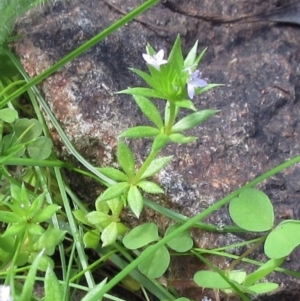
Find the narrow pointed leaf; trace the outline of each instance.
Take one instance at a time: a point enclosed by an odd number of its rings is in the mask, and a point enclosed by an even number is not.
[[[143,190],[148,193],[162,193],[164,192],[162,188],[160,186],[153,182],[149,181],[141,181],[136,185],[139,187]]]
[[[119,137],[122,138],[141,138],[152,137],[157,136],[161,132],[156,128],[148,126],[137,126],[124,131]]]
[[[130,186],[129,183],[125,182],[121,182],[112,186],[105,190],[103,194],[99,197],[99,201],[104,201],[108,200],[113,199],[122,195],[129,187]]]
[[[205,48],[200,54],[195,61],[195,64],[198,65],[201,61],[203,57],[207,50],[207,48]]]
[[[112,222],[102,231],[101,235],[102,247],[104,247],[112,244],[115,243],[118,235],[117,223],[116,222]]]
[[[134,175],[135,171],[135,161],[134,156],[131,150],[130,149],[124,142],[120,141],[119,141],[118,145],[117,154],[118,161],[120,165],[128,177],[132,177]]]
[[[158,129],[162,128],[163,126],[163,121],[159,111],[153,103],[152,101],[145,97],[137,95],[133,95],[134,99],[137,104],[146,117],[156,125]]]
[[[185,135],[177,133],[175,133],[170,135],[169,136],[170,140],[175,143],[182,144],[192,143],[192,142],[196,141],[198,137],[191,136],[187,137]]]
[[[218,110],[203,110],[191,114],[183,118],[175,124],[172,128],[172,132],[180,132],[188,130],[193,128],[198,125],[199,125],[215,114],[219,112]]]
[[[152,151],[158,151],[165,147],[168,143],[170,139],[169,139],[168,135],[164,134],[158,134],[160,135],[156,136],[153,142],[152,147]]]
[[[268,261],[257,269],[256,271],[248,275],[245,280],[244,285],[248,287],[254,284],[275,270],[275,268],[276,268],[282,264],[285,259],[286,258],[281,258],[277,259],[272,259]]]
[[[154,160],[151,163],[144,173],[141,178],[144,179],[152,176],[156,174],[166,166],[168,165],[171,160],[172,160],[173,156],[168,156],[164,157],[161,157]]]
[[[195,65],[197,50],[198,46],[198,40],[197,40],[194,45],[189,52],[184,61],[184,69],[191,67],[197,68],[197,65]]]
[[[140,70],[132,68],[129,69],[138,75],[150,86],[154,89],[156,90],[157,89],[160,87],[158,82],[155,77],[153,77],[146,73]]]
[[[180,107],[181,108],[189,109],[195,111],[196,111],[196,109],[193,102],[189,100],[185,99],[184,100],[180,100],[175,102],[176,106]]]
[[[53,270],[50,266],[48,266],[45,277],[45,301],[62,300],[63,300],[63,294],[62,287],[59,282]]]
[[[143,198],[139,190],[136,186],[131,186],[128,192],[127,199],[128,204],[133,213],[135,214],[138,219],[143,208]]]
[[[128,180],[128,176],[123,172],[115,168],[109,167],[105,167],[103,168],[99,168],[99,171],[102,173],[106,176],[116,181],[120,182],[120,181],[124,182]]]
[[[174,66],[176,69],[178,74],[180,74],[184,66],[184,62],[182,52],[181,45],[180,36],[178,35],[173,46],[168,59],[169,65]]]
[[[164,99],[164,95],[160,93],[153,89],[147,88],[138,87],[134,88],[131,88],[123,90],[117,93],[119,93],[135,95],[143,96],[153,98],[159,98]]]

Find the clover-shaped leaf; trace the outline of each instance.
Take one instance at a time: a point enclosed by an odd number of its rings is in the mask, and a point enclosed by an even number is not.
[[[172,249],[178,252],[185,252],[191,249],[193,245],[193,240],[189,231],[187,230],[181,232],[168,242],[167,245]],[[178,225],[174,224],[176,225],[171,225],[167,230],[165,234],[165,236],[176,230],[181,225]]]
[[[165,246],[163,246],[157,250],[153,253],[147,257],[140,263],[138,267],[140,271],[148,277],[152,279],[160,277],[164,274],[168,267],[170,263],[170,256],[169,252]],[[151,246],[147,248],[151,248],[154,246]],[[146,250],[142,251],[145,252]]]
[[[51,155],[53,145],[51,139],[42,136],[37,138],[32,142],[28,145],[27,149],[28,153],[31,158],[36,159],[43,160],[47,158]]]
[[[274,220],[274,213],[272,204],[267,195],[261,191],[253,188],[248,188],[250,189],[245,189],[240,193],[239,197],[235,198],[230,202],[229,209],[230,215],[233,221],[240,227],[246,230],[256,232],[261,232],[270,230],[273,226]]]
[[[132,249],[132,250],[140,248],[147,245],[152,242],[156,241],[159,239],[158,232],[158,228],[156,224],[152,223],[145,223],[134,228],[126,235],[124,236],[123,241],[124,246],[128,249]]]
[[[267,237],[265,242],[264,249],[265,253],[269,258],[276,259],[288,256],[296,247],[300,245],[300,221],[294,220],[285,220],[278,225]]]

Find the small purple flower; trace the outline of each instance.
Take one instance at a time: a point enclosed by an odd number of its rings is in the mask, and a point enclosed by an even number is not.
[[[155,54],[153,55],[146,54],[142,54],[142,55],[144,59],[148,64],[152,66],[159,71],[160,69],[160,65],[166,64],[168,61],[163,59],[164,54],[164,50],[162,49]]]
[[[187,91],[190,98],[191,99],[193,99],[195,93],[195,89],[197,88],[201,88],[207,86],[207,82],[200,78],[200,74],[201,75],[199,70],[194,71],[193,74],[189,69],[190,76],[187,81]]]

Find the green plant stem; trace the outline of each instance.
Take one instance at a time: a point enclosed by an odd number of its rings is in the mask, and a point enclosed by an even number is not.
[[[24,80],[17,80],[19,81],[15,81],[10,84],[3,89],[0,93],[0,98],[4,96],[5,96],[5,95],[7,92],[8,91],[12,88],[18,85],[25,84],[26,84],[26,81]],[[0,101],[0,107],[3,107],[2,103]]]
[[[69,164],[59,160],[49,161],[51,160],[39,160],[27,158],[14,158],[16,157],[11,158],[3,156],[4,157],[0,156],[0,164],[6,165],[10,165],[14,166],[18,165],[29,166],[51,167],[64,167],[69,168],[72,166]]]
[[[160,205],[159,204],[148,199],[144,198],[144,202],[145,206],[167,217],[168,217],[174,221],[181,224],[188,220],[190,218],[186,216],[172,210]],[[193,225],[193,227],[202,229],[206,231],[216,232],[223,233],[245,233],[249,231],[247,231],[237,226],[225,226],[221,228],[218,226],[211,225],[203,222],[198,222]]]
[[[300,162],[300,155],[299,155],[268,171],[262,175],[256,178],[240,188],[234,191],[210,207],[187,221],[174,231],[167,235],[158,242],[152,246],[148,248],[137,258],[126,267],[106,284],[99,292],[88,301],[96,301],[103,297],[103,295],[109,291],[119,282],[149,256],[155,252],[169,241],[174,238],[182,232],[190,228],[196,223],[200,221],[209,215],[216,210],[220,208],[226,204],[232,199],[240,194],[243,189],[250,188],[265,180],[296,163]]]
[[[267,237],[267,235],[265,235],[261,237],[253,246],[248,249],[235,260],[233,261],[227,269],[228,270],[230,271],[234,269],[234,267],[238,264],[245,258],[255,250],[264,242]]]
[[[133,185],[137,184],[140,180],[142,176],[147,169],[151,163],[155,158],[158,154],[159,153],[159,149],[158,151],[154,151],[152,150],[143,164],[139,170],[134,177],[133,176],[132,183]]]
[[[208,254],[225,257],[234,259],[238,259],[239,257],[238,255],[230,254],[232,253],[221,252],[214,250],[198,249],[194,249],[194,252],[197,252],[201,254]],[[280,272],[293,277],[300,278],[300,273],[298,272],[293,271],[278,267],[273,270],[275,271]],[[243,258],[242,261],[243,262],[253,265],[261,266],[265,264],[265,263],[254,260],[247,258]]]
[[[11,101],[19,96],[24,93],[28,89],[34,85],[39,83],[51,75],[63,66],[85,52],[92,47],[109,35],[148,9],[160,1],[161,0],[149,0],[144,3],[123,17],[94,37],[60,60],[49,68],[34,78],[29,82],[8,96],[3,104],[3,105]]]
[[[170,134],[175,121],[176,115],[176,108],[175,104],[171,103],[173,102],[168,101],[170,108],[169,107],[170,112],[167,125],[166,126],[165,130],[165,134],[169,135]]]

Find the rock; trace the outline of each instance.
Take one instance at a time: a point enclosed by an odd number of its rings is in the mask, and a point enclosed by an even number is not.
[[[300,29],[296,26],[264,22],[226,24],[205,21],[191,16],[190,12],[232,18],[247,14],[255,14],[274,7],[284,1],[229,0],[225,3],[216,0],[170,2],[180,13],[161,3],[154,7],[140,18],[154,27],[134,21],[119,30],[70,63],[41,84],[41,88],[54,114],[78,150],[92,163],[99,166],[115,164],[116,137],[130,126],[144,124],[146,120],[130,97],[113,93],[129,86],[138,86],[142,82],[127,68],[132,67],[146,70],[141,56],[148,42],[157,50],[162,48],[168,53],[178,32],[181,36],[186,53],[198,38],[200,50],[208,47],[207,53],[200,67],[204,78],[210,83],[221,83],[225,85],[194,99],[197,109],[220,109],[220,113],[189,133],[199,137],[196,143],[186,146],[169,145],[163,155],[174,154],[174,160],[157,178],[165,188],[164,202],[188,216],[192,216],[202,211],[230,192],[271,168],[298,154],[300,146],[298,117],[300,113],[299,96]],[[122,16],[104,1],[79,0],[65,4],[58,2],[49,10],[32,12],[19,20],[16,31],[25,36],[15,44],[15,49],[29,75],[34,77]],[[268,194],[275,207],[277,223],[285,219],[300,219],[299,165],[295,165],[258,186]],[[174,268],[177,287],[183,295],[200,301],[205,295],[215,298],[209,292],[196,289],[190,280],[202,265],[197,259],[177,262]],[[272,295],[259,297],[255,300],[295,300],[300,298],[299,280],[277,273],[267,278],[281,284],[281,290]],[[203,248],[211,248],[242,241],[243,237],[230,234],[205,233],[201,230],[195,237],[196,245]],[[140,161],[148,154],[150,141],[136,140],[129,143]],[[227,209],[223,208],[209,217],[206,221],[220,226],[231,223]],[[300,250],[296,249],[283,267],[299,272]],[[71,180],[81,195],[94,200],[99,190],[92,191],[86,196],[86,185],[76,178]],[[136,0],[121,1],[117,0],[113,4],[124,11],[129,11],[140,3]],[[61,156],[68,157],[54,132],[53,137]],[[221,269],[229,264],[224,258],[214,258]],[[254,254],[256,260],[266,260],[259,251]],[[254,268],[244,265],[249,273]],[[162,110],[164,104],[161,100],[158,104]],[[186,282],[179,282],[180,278],[184,278]],[[158,221],[163,227],[165,223]]]

